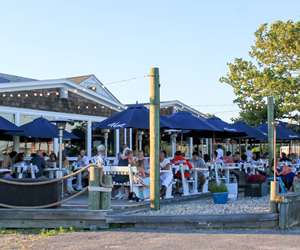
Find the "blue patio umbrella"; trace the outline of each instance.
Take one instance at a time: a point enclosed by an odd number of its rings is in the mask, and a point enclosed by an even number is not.
[[[231,125],[239,131],[241,131],[247,134],[246,138],[255,140],[260,141],[267,141],[267,136],[261,132],[261,131],[256,128],[252,127],[246,123],[242,121],[239,121],[234,123]]]
[[[220,130],[222,132],[217,133],[216,136],[217,137],[241,137],[246,135],[246,133],[237,129],[231,124],[230,124],[215,116],[212,117],[207,119],[208,122]]]
[[[191,130],[200,131],[204,131],[217,132],[221,130],[217,128],[208,122],[205,118],[196,116],[188,112],[182,111],[181,112],[177,112],[167,117],[168,118],[168,122],[172,124],[172,129]]]
[[[59,131],[57,127],[49,121],[46,119],[41,117],[34,120],[33,121],[23,125],[20,127],[23,131],[22,135],[26,137],[32,138],[45,139],[49,139],[58,138],[59,136]],[[67,140],[70,139],[78,139],[78,137],[66,131],[64,131],[63,135],[63,139]]]
[[[101,122],[97,123],[93,123],[93,128],[96,129],[109,129],[128,128],[145,129],[149,129],[149,110],[145,107],[142,105],[132,105],[125,110],[120,112],[116,113],[110,117]],[[170,128],[171,125],[166,117],[161,117],[160,122],[161,129],[162,128]]]
[[[21,129],[14,124],[4,118],[0,116],[0,132],[5,133],[7,132],[13,135],[14,133],[18,133],[22,131]]]
[[[287,141],[296,140],[300,140],[300,135],[292,130],[293,129],[288,128],[288,124],[283,122],[279,122],[276,126],[276,139],[279,141]],[[265,124],[262,124],[257,127],[263,134],[267,136],[268,134],[268,127],[267,123],[263,123]]]

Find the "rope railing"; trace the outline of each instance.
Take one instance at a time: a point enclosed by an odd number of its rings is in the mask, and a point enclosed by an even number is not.
[[[68,197],[68,198],[52,203],[44,205],[36,206],[18,206],[10,205],[2,203],[0,203],[0,207],[15,209],[40,209],[53,207],[58,206],[80,195],[84,193],[88,190],[88,187],[85,187],[85,188],[71,196]]]
[[[0,183],[3,183],[11,185],[24,186],[32,186],[45,185],[53,183],[62,181],[79,174],[80,173],[90,168],[90,167],[94,167],[99,169],[99,181],[101,192],[110,192],[113,187],[113,185],[108,185],[103,182],[104,171],[104,167],[101,165],[90,164],[70,174],[64,176],[60,178],[58,178],[46,181],[32,182],[21,182],[0,178]],[[96,190],[90,190],[91,186],[87,186],[89,187],[86,187],[82,190],[62,200],[48,204],[36,206],[21,206],[11,205],[3,203],[0,203],[0,207],[15,209],[37,209],[48,208],[58,206],[84,193],[87,191],[94,191]],[[99,191],[98,188],[96,191]],[[92,188],[96,188],[98,187],[94,187]]]
[[[79,170],[67,175],[63,176],[63,177],[50,180],[45,181],[33,182],[22,182],[14,181],[7,179],[0,178],[0,183],[12,184],[13,185],[28,186],[43,185],[50,184],[56,182],[58,182],[67,179],[76,175],[81,172],[85,171],[86,170],[91,166],[94,166],[90,164],[90,165],[84,167],[80,169]]]

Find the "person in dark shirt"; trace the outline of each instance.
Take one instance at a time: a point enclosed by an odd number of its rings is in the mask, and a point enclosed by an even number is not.
[[[46,162],[43,156],[42,157],[42,153],[43,152],[39,151],[36,153],[31,154],[31,162],[32,164],[37,166],[39,170],[37,174],[36,173],[36,177],[41,177],[43,174],[43,172],[46,167]]]
[[[291,159],[289,159],[286,154],[287,153],[282,152],[281,155],[280,162],[291,162]]]

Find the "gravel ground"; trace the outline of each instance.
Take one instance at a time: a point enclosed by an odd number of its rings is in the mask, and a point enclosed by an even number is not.
[[[213,233],[207,232],[206,233],[186,231],[174,232],[163,231],[163,232],[143,230],[140,231],[130,230],[122,230],[91,232],[81,232],[65,233],[49,237],[42,237],[38,235],[17,234],[0,236],[0,250],[12,249],[55,250],[96,250],[101,249],[140,250],[149,250],[153,249],[172,250],[186,249],[190,250],[207,249],[216,249],[229,250],[233,249],[254,250],[258,249],[267,250],[294,250],[299,249],[298,235],[293,233],[282,235],[277,232],[256,232],[252,233],[246,232],[233,232],[227,233],[222,231]]]
[[[212,198],[207,198],[198,200],[190,201],[174,204],[170,204],[162,205],[160,211],[153,211],[151,210],[138,213],[140,215],[184,215],[207,214],[215,214],[213,215],[222,214],[227,214],[250,213],[265,213],[269,212],[269,196],[265,197],[260,197],[256,198],[246,197],[239,198],[237,201],[229,200],[227,204],[214,204]]]

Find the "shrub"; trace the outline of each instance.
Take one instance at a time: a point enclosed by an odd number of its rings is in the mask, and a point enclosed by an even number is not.
[[[211,182],[209,185],[209,191],[213,193],[219,193],[228,192],[227,186],[223,183],[218,184],[215,182]]]

